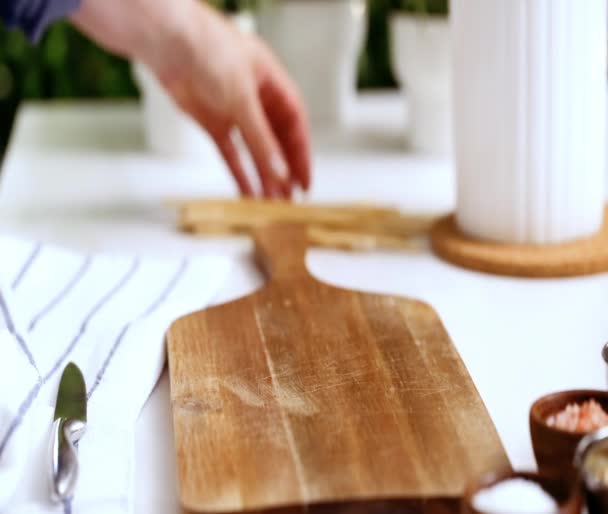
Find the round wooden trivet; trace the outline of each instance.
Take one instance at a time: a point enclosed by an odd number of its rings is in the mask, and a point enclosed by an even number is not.
[[[523,277],[534,277],[538,278],[580,276],[608,271],[608,208],[604,215],[604,224],[600,232],[592,237],[562,244],[546,245],[529,245],[509,244],[476,239],[462,233],[458,227],[454,215],[443,218],[436,223],[431,232],[431,242],[434,252],[444,259],[459,266],[487,273]]]

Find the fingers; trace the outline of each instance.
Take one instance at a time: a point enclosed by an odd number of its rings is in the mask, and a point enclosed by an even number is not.
[[[299,184],[305,190],[309,189],[311,181],[310,143],[308,123],[304,108],[295,90],[278,78],[277,80],[269,80],[262,87],[260,91],[260,97],[273,129],[278,138],[284,154],[286,156],[292,179]]]
[[[272,198],[291,196],[291,182],[289,178],[289,169],[282,151],[257,95],[252,95],[247,101],[243,102],[237,122],[242,135],[254,161],[261,181],[264,196]]]
[[[238,185],[241,195],[248,197],[253,196],[254,192],[244,170],[239,154],[231,138],[231,136],[228,132],[223,138],[216,139],[216,143],[220,152],[228,166],[234,178]]]

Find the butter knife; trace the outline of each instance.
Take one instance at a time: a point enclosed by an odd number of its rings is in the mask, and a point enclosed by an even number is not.
[[[87,413],[87,398],[84,378],[79,368],[73,363],[69,363],[64,370],[60,381],[55,410],[50,443],[50,468],[51,496],[54,501],[63,502],[72,499],[78,478],[79,466],[77,449],[75,445],[83,435],[86,427]]]

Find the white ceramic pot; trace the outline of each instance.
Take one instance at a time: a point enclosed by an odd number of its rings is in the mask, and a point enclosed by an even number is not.
[[[365,0],[275,0],[261,3],[257,23],[259,32],[275,51],[300,89],[312,123],[317,127],[336,126],[341,123],[345,111],[356,91],[356,75],[358,58],[365,38],[367,21]]]
[[[451,7],[455,111],[454,135],[458,177],[457,221],[462,230],[477,237],[508,242],[540,244],[561,242],[591,235],[601,227],[603,212],[606,129],[606,0],[452,0]]]
[[[219,159],[219,154],[212,139],[193,119],[179,108],[171,97],[164,89],[152,71],[145,65],[139,62],[133,62],[132,67],[133,75],[141,94],[144,131],[147,146],[153,152],[162,156],[175,158],[184,157],[193,157],[208,161],[212,159]],[[250,33],[255,31],[254,17],[248,13],[242,13],[231,18],[240,30]]]
[[[406,13],[395,13],[391,18],[391,54],[394,73],[405,95],[409,113],[407,138],[409,149],[418,152],[439,155],[450,155],[452,147],[451,94],[450,78],[451,72],[451,56],[448,17],[411,15]]]

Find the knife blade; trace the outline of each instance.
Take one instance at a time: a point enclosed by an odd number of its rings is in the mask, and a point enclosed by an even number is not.
[[[69,363],[63,371],[58,391],[50,444],[50,466],[51,496],[54,501],[61,502],[72,499],[78,478],[79,468],[78,457],[76,445],[84,433],[87,420],[87,400],[85,380],[79,368],[73,363]]]

